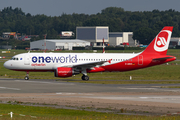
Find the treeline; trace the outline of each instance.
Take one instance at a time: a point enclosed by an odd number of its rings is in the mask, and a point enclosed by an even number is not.
[[[143,44],[148,44],[155,36],[164,26],[174,26],[173,34],[172,36],[176,37],[180,37],[180,12],[171,9],[164,11],[155,10],[151,11],[136,12],[126,11],[123,8],[111,7],[104,9],[99,13],[90,15],[84,14],[69,14],[63,13],[62,15],[53,17],[44,15],[45,14],[39,15],[32,15],[29,13],[25,14],[21,9],[22,8],[17,8],[13,9],[12,7],[7,7],[0,11],[0,35],[3,32],[17,32],[22,34],[31,35],[39,35],[39,39],[43,39],[43,35],[47,33],[47,39],[57,38],[61,31],[72,31],[76,33],[76,26],[109,26],[110,32],[134,32],[133,38],[138,40]]]

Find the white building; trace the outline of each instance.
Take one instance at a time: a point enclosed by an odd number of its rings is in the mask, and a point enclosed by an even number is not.
[[[107,26],[97,26],[93,27],[76,27],[76,38],[79,39],[84,40],[92,43],[90,44],[95,47],[98,46],[102,46],[103,44],[103,40],[104,38],[104,42],[107,43],[109,42],[109,27]]]
[[[180,37],[171,37],[170,41],[169,48],[174,48],[176,46],[180,46]]]
[[[131,46],[135,46],[136,42],[132,37],[133,37],[133,32],[110,32],[109,35],[109,45],[114,46],[122,45],[125,44]]]
[[[133,37],[133,32],[109,32],[109,27],[107,26],[96,26],[94,27],[76,27],[76,38],[79,39],[80,39],[91,42],[91,45],[95,47],[102,47],[103,45],[103,39],[104,37],[104,41],[105,45],[109,44],[111,46],[116,46],[126,43],[130,46],[135,46],[137,41],[133,40],[132,35]]]
[[[39,49],[43,50],[41,49],[54,50],[61,49],[72,50],[74,46],[75,47],[81,47],[90,46],[90,42],[76,39],[75,40],[69,39],[70,40],[66,39],[46,39],[44,40],[40,40],[32,42],[30,42],[30,48],[31,50],[35,49]]]

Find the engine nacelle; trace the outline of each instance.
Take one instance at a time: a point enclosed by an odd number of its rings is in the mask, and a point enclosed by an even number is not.
[[[72,75],[79,74],[79,72],[74,71],[73,68],[67,67],[58,67],[55,72],[55,77],[71,77]]]

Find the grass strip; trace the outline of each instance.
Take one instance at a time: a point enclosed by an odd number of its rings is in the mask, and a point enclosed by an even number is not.
[[[10,119],[10,115],[7,113],[13,112],[13,120],[25,120],[23,119],[29,120],[33,119],[43,120],[41,119],[48,120],[89,120],[121,120],[119,119],[128,120],[161,120],[180,119],[180,116],[149,116],[131,115],[122,115],[110,113],[105,113],[88,111],[80,110],[72,110],[62,109],[47,107],[38,107],[21,105],[7,104],[0,104],[0,120],[8,120]]]

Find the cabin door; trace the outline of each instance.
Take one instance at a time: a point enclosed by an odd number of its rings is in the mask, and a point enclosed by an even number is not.
[[[143,57],[144,56],[140,55],[138,57],[138,65],[143,65]]]
[[[24,56],[24,65],[30,65],[30,56],[28,54]]]

